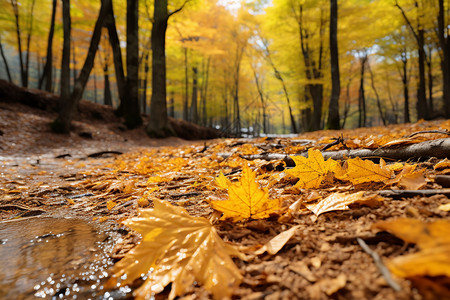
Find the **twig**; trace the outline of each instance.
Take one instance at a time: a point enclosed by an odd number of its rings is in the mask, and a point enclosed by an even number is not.
[[[372,257],[375,263],[382,275],[386,281],[396,292],[400,292],[401,288],[399,284],[392,279],[391,274],[387,268],[382,262],[380,257],[377,253],[370,249],[370,248],[362,239],[358,237],[356,239],[364,251]]]
[[[117,151],[103,151],[94,153],[88,155],[87,157],[94,158],[100,157],[106,154],[110,154],[119,155],[123,154],[123,152]]]
[[[421,131],[415,132],[405,137],[407,138],[412,137],[419,134],[428,133],[432,133],[445,134],[449,136],[450,136],[450,132],[447,130],[423,130],[425,131]]]

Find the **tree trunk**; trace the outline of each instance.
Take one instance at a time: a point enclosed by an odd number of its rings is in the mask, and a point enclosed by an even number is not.
[[[1,35],[0,37],[0,53],[2,57],[3,62],[5,66],[5,68],[8,78],[9,82],[12,83],[12,79],[8,63],[5,55],[1,41]]]
[[[447,26],[445,23],[445,17],[446,13],[444,6],[444,0],[439,0],[438,30],[439,42],[442,53],[441,64],[441,68],[443,76],[443,93],[445,112],[446,117],[450,119],[450,51],[449,38],[446,34],[448,24]]]
[[[107,62],[105,62],[104,69],[104,105],[111,106],[112,106],[112,101],[109,76],[108,70],[108,66]]]
[[[51,23],[48,37],[47,48],[46,62],[44,68],[44,70],[42,76],[39,81],[39,89],[43,88],[42,87],[43,82],[45,81],[45,90],[49,92],[53,91],[52,90],[52,67],[53,57],[52,53],[53,47],[53,38],[54,34],[55,22],[57,4],[57,0],[53,0],[52,9]]]
[[[209,57],[207,61],[206,68],[203,72],[203,81],[201,91],[200,99],[202,112],[201,117],[201,123],[203,126],[207,126],[207,95],[208,91],[209,75],[210,63],[211,59]]]
[[[70,95],[70,55],[71,27],[70,4],[70,0],[63,0],[62,6],[63,22],[64,39],[63,40],[63,50],[61,63],[60,92],[60,98],[59,109],[63,109],[69,101]],[[69,128],[63,130],[68,133]]]
[[[138,0],[127,0],[127,47],[126,54],[127,74],[125,95],[126,102],[124,106],[124,111],[125,125],[130,129],[138,127],[142,124],[139,107],[139,79],[138,75],[139,71],[139,54],[138,25]]]
[[[112,0],[102,0],[99,16],[96,22],[90,43],[87,56],[82,69],[77,80],[73,91],[70,95],[70,98],[64,104],[58,116],[52,125],[53,132],[66,133],[70,131],[71,122],[74,117],[79,102],[82,96],[91,71],[94,63],[95,56],[101,36],[101,31],[107,12],[110,8]],[[68,6],[70,0],[64,0],[63,5]],[[67,46],[70,47],[70,38]],[[69,55],[67,59],[71,59]]]
[[[433,98],[433,83],[432,64],[432,51],[431,46],[430,46],[427,59],[426,62],[427,66],[428,84],[428,91],[429,95],[428,98],[428,108],[430,116],[431,117],[432,116],[434,111]]]
[[[170,96],[169,102],[168,113],[169,117],[174,118],[175,118],[175,112],[174,95],[174,91],[171,91]]]
[[[18,46],[19,57],[20,71],[22,86],[25,87],[27,86],[27,81],[25,77],[23,76],[25,75],[24,68],[24,64],[22,48],[21,33],[20,23],[19,21],[20,17],[19,13],[19,9],[18,5],[17,0],[10,0],[10,2],[12,6],[15,19],[16,34]]]
[[[166,97],[166,71],[165,48],[165,42],[168,18],[169,18],[167,4],[167,0],[155,0],[154,5],[154,17],[151,40],[152,54],[152,91],[150,115],[150,119],[146,129],[147,134],[152,137],[162,138],[175,134],[168,120]]]
[[[329,106],[327,129],[340,129],[339,107],[340,85],[339,60],[337,33],[338,11],[338,5],[337,0],[330,0],[330,33],[329,31],[330,39],[330,58],[331,70],[332,88]]]
[[[73,39],[71,39],[71,47],[72,63],[73,67],[72,72],[73,87],[75,86],[77,77],[78,77],[76,66],[77,65],[76,56],[75,49],[76,51],[75,43]]]
[[[377,106],[380,116],[381,119],[384,126],[388,124],[387,123],[385,115],[383,111],[381,100],[375,86],[375,82],[373,73],[371,69],[369,61],[367,61],[367,67],[370,75],[371,83],[372,90],[373,90],[376,97],[377,102]]]
[[[251,65],[253,71],[255,82],[259,96],[261,102],[262,112],[262,113],[263,133],[267,133],[266,122],[266,106],[263,92],[262,87],[262,83],[259,82],[259,78],[256,72],[255,66]]]
[[[145,56],[144,71],[144,78],[142,100],[142,112],[145,114],[147,110],[147,86],[148,82],[149,64],[149,55],[148,50]]]
[[[184,65],[185,73],[185,87],[183,103],[183,118],[185,121],[189,121],[188,102],[188,88],[189,90],[188,81],[188,53],[187,48],[184,48],[184,57],[185,67]]]
[[[367,54],[365,51],[363,55],[360,59],[361,66],[360,77],[360,84],[358,97],[359,117],[358,123],[358,127],[365,127],[366,125],[366,107],[365,96],[364,81],[365,67],[367,60]]]
[[[418,119],[423,119],[427,120],[430,118],[427,101],[426,96],[426,87],[425,70],[425,66],[426,54],[424,48],[425,41],[424,34],[424,30],[419,28],[418,33],[419,38],[418,41],[418,55],[419,73],[419,77],[418,96],[417,109]]]
[[[113,5],[111,5],[109,9],[105,18],[105,25],[108,29],[109,41],[112,48],[116,79],[117,83],[117,87],[119,96],[119,106],[116,111],[116,115],[123,116],[124,112],[123,108],[124,104],[125,92],[125,81],[126,81],[124,73],[120,43],[119,37],[118,37],[114,15]]]
[[[193,82],[191,103],[190,110],[190,114],[191,118],[190,119],[193,123],[198,124],[198,97],[197,84],[198,71],[197,67],[192,67],[193,75]]]
[[[409,100],[408,75],[407,64],[408,60],[407,56],[406,51],[402,54],[402,73],[401,71],[403,87],[404,99],[404,123],[409,123],[410,121],[409,104]]]

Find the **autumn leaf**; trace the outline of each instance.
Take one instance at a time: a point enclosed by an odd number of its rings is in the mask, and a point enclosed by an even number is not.
[[[140,210],[140,215],[123,223],[142,235],[142,242],[132,250],[120,261],[113,267],[113,276],[106,286],[111,287],[115,286],[119,278],[124,280],[120,281],[121,286],[131,284],[134,280],[143,276],[148,276],[142,286],[133,292],[136,299],[148,299],[153,295],[161,292],[168,284],[172,283],[169,299],[173,299],[184,294],[189,287],[196,281],[213,294],[214,298],[219,299],[230,297],[234,290],[241,282],[242,276],[229,255],[242,256],[234,247],[225,243],[218,235],[215,229],[207,219],[203,218],[190,216],[185,209],[170,205],[169,203],[154,199],[154,209],[146,209]]]
[[[256,251],[255,252],[256,256],[264,253],[265,252],[270,253],[268,254],[274,255],[280,251],[283,246],[290,240],[300,226],[301,225],[297,225],[287,230],[282,232],[273,238],[268,242]]]
[[[421,249],[415,253],[397,257],[388,261],[387,265],[393,274],[400,277],[407,278],[418,276],[445,276],[450,277],[450,220],[438,220],[428,223],[426,223],[420,220],[404,218],[400,218],[395,220],[378,222],[374,226],[374,228],[390,232],[408,243],[415,243]]]
[[[369,160],[363,160],[357,157],[358,158],[351,159],[347,161],[347,179],[354,185],[363,183],[368,182],[380,182],[388,180],[391,178],[392,171],[387,167],[382,159],[380,160],[380,164],[376,164]]]
[[[349,209],[348,205],[355,203],[365,203],[369,205],[376,203],[378,203],[383,200],[383,198],[375,194],[368,196],[364,196],[364,190],[356,193],[351,194],[347,193],[334,193],[322,200],[317,203],[311,204],[305,204],[306,207],[318,216],[323,213],[331,211],[340,210],[345,210]]]
[[[308,149],[308,157],[296,156],[290,156],[294,161],[296,166],[294,168],[286,170],[285,172],[299,179],[295,186],[299,188],[315,188],[319,187],[322,182],[329,171],[333,171],[333,168],[337,168],[338,165],[336,161],[329,159],[325,161],[320,151],[318,150]]]
[[[210,200],[210,203],[213,208],[224,213],[223,214],[222,219],[227,219],[229,218],[236,222],[247,218],[258,219],[268,218],[271,214],[280,209],[280,204],[279,200],[270,200],[268,196],[268,191],[261,189],[256,181],[256,174],[249,167],[245,166],[242,171],[242,175],[238,183],[231,183],[228,188],[229,198],[226,200]]]
[[[228,189],[228,188],[231,184],[231,182],[221,171],[219,176],[215,179],[216,183],[220,188],[224,189]]]

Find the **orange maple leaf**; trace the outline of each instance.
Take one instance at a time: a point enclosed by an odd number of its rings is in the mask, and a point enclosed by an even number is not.
[[[285,172],[299,179],[295,186],[299,188],[318,188],[324,179],[328,172],[333,172],[336,168],[340,167],[338,163],[332,159],[324,160],[323,156],[319,150],[308,149],[308,157],[296,156],[290,156],[294,161],[296,165],[294,168],[286,170]]]
[[[386,167],[385,163],[381,158],[380,164],[376,164],[369,160],[363,160],[358,157],[357,158],[351,159],[347,161],[347,169],[346,178],[353,184],[359,184],[367,182],[380,182],[389,180],[393,171]]]
[[[133,293],[136,299],[149,299],[163,290],[168,284],[172,283],[171,291],[167,299],[173,299],[184,294],[195,281],[202,284],[206,290],[211,291],[215,299],[229,298],[234,290],[242,280],[242,276],[229,255],[243,258],[244,256],[234,247],[226,243],[220,238],[212,224],[205,218],[190,216],[184,208],[173,206],[167,202],[153,199],[155,209],[142,209],[139,216],[125,221],[124,224],[141,234],[142,240],[140,244],[129,252],[125,257],[114,266],[112,278],[106,283],[106,288],[117,287],[118,280],[121,286],[133,283],[137,279],[146,276],[145,282]]]
[[[248,218],[257,219],[261,219],[269,217],[273,213],[280,209],[280,200],[269,200],[267,189],[260,189],[258,184],[256,181],[256,174],[247,166],[245,166],[242,171],[242,175],[238,183],[232,183],[228,184],[228,188],[229,198],[226,200],[211,200],[210,203],[213,208],[224,213],[223,214],[222,219],[226,219],[230,218],[236,222]]]

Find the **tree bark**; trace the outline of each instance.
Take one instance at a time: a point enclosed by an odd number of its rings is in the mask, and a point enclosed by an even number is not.
[[[125,125],[130,129],[138,127],[142,124],[139,107],[139,79],[138,75],[139,71],[139,51],[138,28],[138,0],[127,0],[127,48],[126,52],[127,76],[126,83],[124,113]]]
[[[149,64],[149,54],[147,49],[147,52],[145,56],[144,71],[144,78],[142,100],[142,112],[145,114],[147,110],[147,86],[148,82]]]
[[[329,34],[330,40],[330,58],[331,70],[332,88],[330,100],[329,105],[327,128],[330,129],[340,129],[339,107],[340,85],[339,59],[338,44],[337,34],[338,10],[338,0],[330,0],[330,30]]]
[[[52,124],[53,131],[60,133],[69,133],[71,122],[76,112],[78,104],[82,96],[91,71],[94,63],[95,56],[101,36],[101,30],[106,16],[112,2],[112,0],[102,0],[102,2],[99,15],[94,28],[89,47],[87,56],[82,69],[76,81],[73,92],[70,94],[70,98],[64,104],[57,118]],[[63,4],[68,4],[70,0],[64,0]],[[69,55],[67,59],[71,59]]]
[[[52,89],[52,70],[53,54],[53,38],[54,34],[55,22],[57,4],[57,0],[53,0],[52,7],[51,23],[48,37],[47,48],[46,62],[44,68],[43,74],[39,81],[39,89],[41,89],[44,81],[45,81],[45,90],[51,93]]]
[[[409,83],[408,76],[408,71],[407,66],[408,60],[406,50],[402,53],[402,63],[401,74],[403,86],[404,102],[404,123],[410,123],[409,104],[409,94],[408,81]]]
[[[165,137],[175,134],[168,120],[166,97],[166,71],[165,48],[165,43],[167,24],[169,16],[167,6],[167,0],[154,0],[154,16],[151,39],[152,55],[152,91],[150,115],[150,120],[146,127],[146,131],[149,136],[159,138]]]

